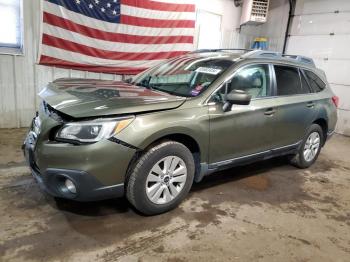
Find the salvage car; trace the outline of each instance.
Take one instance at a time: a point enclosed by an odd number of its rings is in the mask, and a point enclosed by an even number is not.
[[[108,81],[89,79],[58,79],[47,85],[39,94],[42,100],[40,108],[33,121],[23,146],[24,153],[34,177],[42,189],[54,197],[71,199],[79,201],[91,201],[125,196],[134,207],[142,213],[149,215],[159,214],[173,209],[185,198],[194,182],[200,182],[203,177],[216,171],[278,156],[285,155],[292,164],[300,168],[307,168],[315,162],[322,147],[334,131],[337,120],[336,110],[338,99],[331,90],[323,71],[315,67],[312,59],[259,50],[217,50],[196,51],[164,62],[125,81]]]

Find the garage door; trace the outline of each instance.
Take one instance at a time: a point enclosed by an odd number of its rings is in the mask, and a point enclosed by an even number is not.
[[[313,58],[317,66],[325,71],[333,90],[340,98],[340,104],[338,112],[339,122],[338,120],[337,132],[343,134],[350,135],[350,0],[297,0],[295,11],[295,15],[293,18],[287,46],[287,53],[292,54],[302,54]]]

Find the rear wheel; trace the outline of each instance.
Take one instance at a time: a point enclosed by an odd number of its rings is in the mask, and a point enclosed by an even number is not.
[[[315,124],[313,124],[309,129],[307,135],[302,142],[302,143],[297,154],[291,157],[290,161],[292,165],[293,165],[300,168],[306,168],[312,165],[316,160],[317,159],[321,149],[324,137],[322,129],[319,125]]]
[[[165,212],[174,208],[182,201],[189,191],[192,185],[195,169],[194,160],[192,154],[188,148],[182,144],[174,141],[167,141],[153,147],[140,157],[131,173],[127,183],[127,198],[136,209],[145,214],[150,215],[159,214]]]

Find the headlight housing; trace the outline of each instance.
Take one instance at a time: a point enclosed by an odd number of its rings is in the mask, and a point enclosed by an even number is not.
[[[134,117],[125,117],[127,118],[109,119],[99,119],[92,121],[71,122],[66,124],[61,128],[57,131],[55,138],[58,141],[62,141],[84,143],[92,143],[97,142],[103,139],[107,139],[122,131],[125,128],[134,120]]]

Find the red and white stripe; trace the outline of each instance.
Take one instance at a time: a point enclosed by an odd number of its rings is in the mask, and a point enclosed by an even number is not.
[[[122,74],[135,74],[157,64],[165,59],[172,58],[193,50],[193,41],[195,21],[195,6],[184,0],[160,0],[156,1],[146,0],[142,1],[134,0],[121,0],[121,11],[120,24],[105,22],[73,12],[61,6],[44,1],[43,26],[40,64],[91,71]]]

